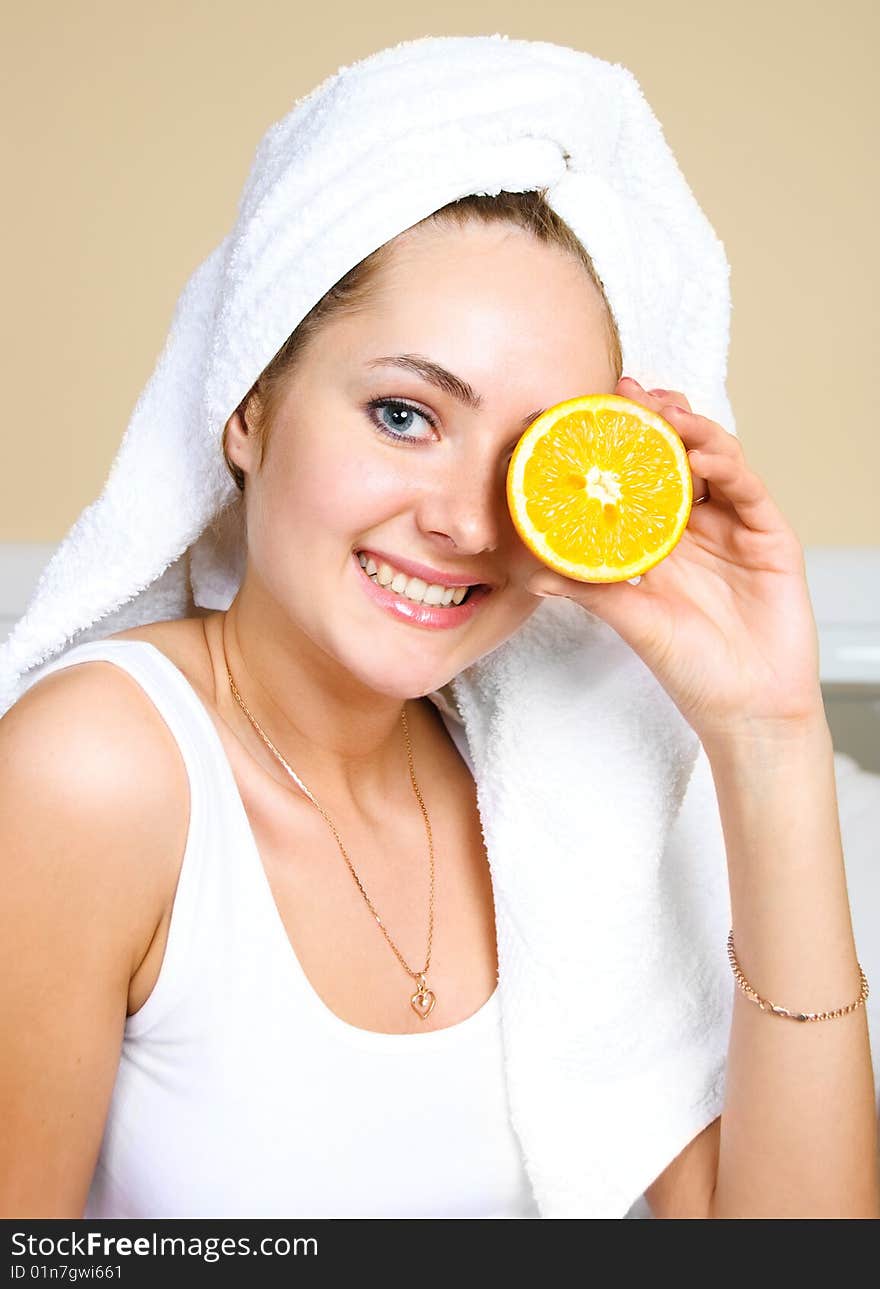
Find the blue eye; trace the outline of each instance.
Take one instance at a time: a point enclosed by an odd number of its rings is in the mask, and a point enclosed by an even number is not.
[[[436,425],[435,419],[427,413],[404,401],[390,398],[379,398],[372,401],[365,406],[372,423],[379,433],[396,441],[416,444],[421,441],[410,434],[400,430],[406,430],[407,425],[398,421],[399,430],[392,429],[386,422],[378,420],[377,414],[381,414],[387,409],[399,415],[403,414],[420,417],[432,426]]]

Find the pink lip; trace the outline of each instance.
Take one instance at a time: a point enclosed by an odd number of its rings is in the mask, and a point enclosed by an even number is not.
[[[414,625],[443,629],[457,627],[468,621],[474,615],[491,592],[491,588],[484,585],[476,585],[464,603],[447,607],[428,605],[412,601],[379,585],[369,577],[359,561],[357,553],[353,552],[352,556],[360,582],[369,596],[381,607],[395,616]],[[455,585],[467,585],[462,582]]]
[[[369,548],[362,548],[362,553],[372,557],[377,564],[385,562],[395,569],[424,580],[429,585],[434,583],[450,587],[483,585],[480,579],[444,572],[416,562]]]

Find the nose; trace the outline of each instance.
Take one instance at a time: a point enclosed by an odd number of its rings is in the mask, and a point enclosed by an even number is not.
[[[451,542],[457,552],[475,554],[498,549],[505,533],[512,525],[506,500],[506,474],[509,457],[499,463],[497,455],[494,460],[470,461],[435,478],[432,487],[423,493],[419,510],[419,523],[423,531],[435,537]]]

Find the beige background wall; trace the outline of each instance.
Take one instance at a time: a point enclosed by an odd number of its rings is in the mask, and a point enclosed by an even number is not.
[[[101,489],[123,430],[165,339],[175,301],[187,277],[227,231],[257,142],[268,125],[335,68],[397,41],[422,35],[494,33],[566,43],[629,67],[639,80],[699,201],[722,239],[732,264],[733,315],[729,389],[745,451],[806,545],[880,545],[876,492],[880,461],[876,406],[878,264],[874,240],[878,220],[876,56],[880,8],[873,0],[735,0],[601,0],[595,3],[449,3],[428,7],[399,2],[298,4],[276,0],[72,0],[16,8],[4,20],[4,77],[0,95],[4,183],[2,258],[4,398],[0,541],[56,542]]]

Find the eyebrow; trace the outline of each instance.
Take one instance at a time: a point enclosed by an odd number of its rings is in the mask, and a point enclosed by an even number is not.
[[[477,411],[483,407],[483,400],[469,383],[427,357],[417,354],[406,353],[379,357],[368,362],[367,367],[390,366],[409,371],[421,377],[445,393],[472,410]],[[531,413],[522,419],[521,426],[523,430],[548,409],[542,408]]]

